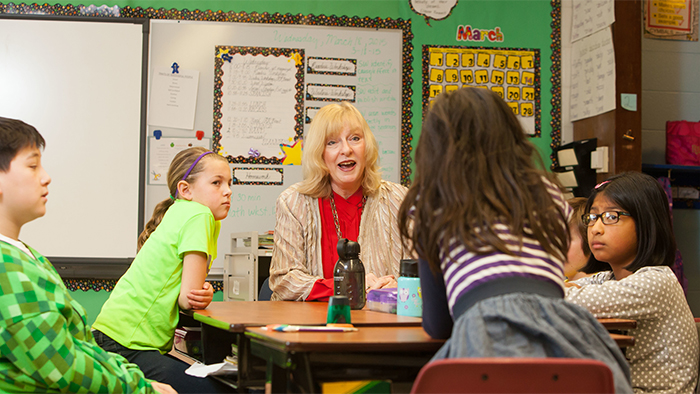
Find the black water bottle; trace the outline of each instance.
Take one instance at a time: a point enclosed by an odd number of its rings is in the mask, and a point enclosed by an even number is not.
[[[363,262],[359,259],[360,245],[356,242],[350,241],[347,239],[343,238],[338,241],[337,248],[339,259],[336,264],[334,270],[334,295],[348,297],[351,309],[362,309],[365,305],[366,301],[365,284],[365,272]]]

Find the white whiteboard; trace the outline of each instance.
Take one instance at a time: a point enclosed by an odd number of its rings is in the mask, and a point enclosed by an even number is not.
[[[36,127],[46,140],[43,163],[52,180],[49,191],[46,215],[24,226],[19,238],[48,257],[106,258],[134,258],[136,251],[136,240],[139,230],[141,157],[141,104],[143,56],[143,24],[0,18],[0,116],[20,119]]]
[[[213,135],[214,89],[214,67],[215,49],[216,45],[304,49],[306,60],[310,57],[357,59],[357,73],[354,77],[305,73],[304,84],[355,85],[357,96],[354,105],[364,114],[380,145],[380,163],[383,168],[383,178],[400,184],[401,158],[401,116],[403,40],[402,30],[386,29],[217,22],[160,20],[150,20],[149,71],[177,64],[182,69],[199,71],[199,85],[194,130],[187,130],[148,126],[149,137],[157,129],[162,131],[163,137],[194,137],[196,130],[202,130],[207,138]],[[233,185],[231,212],[223,222],[218,244],[218,256],[213,265],[212,273],[216,274],[222,271],[224,255],[230,251],[230,234],[251,231],[266,232],[275,228],[275,199],[286,188],[302,179],[301,166],[273,166],[283,169],[283,186],[261,186]],[[166,186],[149,185],[146,189],[146,220],[150,217],[156,204],[169,196]],[[328,102],[305,100],[303,109],[323,106]],[[230,167],[254,167],[257,165],[235,164]]]

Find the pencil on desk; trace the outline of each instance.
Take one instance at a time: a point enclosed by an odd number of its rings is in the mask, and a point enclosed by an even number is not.
[[[265,326],[265,330],[284,332],[347,332],[358,331],[358,329],[353,327],[340,327],[318,326],[301,326],[295,325],[277,324],[275,325],[269,325]]]

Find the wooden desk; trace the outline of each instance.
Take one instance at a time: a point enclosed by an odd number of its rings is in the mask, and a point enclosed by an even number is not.
[[[358,332],[341,333],[318,332],[286,333],[266,330],[262,327],[252,327],[247,329],[245,335],[250,341],[252,354],[267,361],[267,387],[272,393],[295,391],[299,388],[289,386],[293,382],[301,386],[302,392],[316,392],[320,390],[319,382],[342,379],[351,380],[381,380],[388,379],[395,383],[403,382],[410,385],[420,370],[442,345],[444,341],[430,338],[421,327],[412,326],[394,327],[360,327]]]
[[[599,318],[598,321],[609,331],[611,336],[621,349],[624,355],[626,355],[626,348],[634,345],[635,341],[634,337],[627,335],[628,331],[637,327],[637,320],[610,318]]]
[[[444,341],[430,339],[422,330],[421,319],[365,310],[351,311],[352,323],[361,329],[354,333],[290,333],[268,332],[260,327],[270,324],[319,325],[325,324],[328,304],[323,302],[304,302],[282,301],[266,302],[252,301],[238,302],[212,302],[207,309],[193,312],[194,319],[202,323],[202,345],[204,362],[208,364],[221,362],[230,352],[232,343],[238,344],[239,371],[237,384],[238,388],[263,385],[266,380],[275,384],[274,392],[287,391],[286,385],[290,376],[310,390],[318,390],[317,381],[358,378],[389,379],[393,381],[411,381]],[[598,319],[609,330],[624,330],[636,327],[636,321],[620,319]],[[623,349],[634,344],[634,338],[620,333],[610,333],[614,340]],[[348,371],[349,365],[352,376],[340,375],[342,370]]]
[[[220,363],[231,351],[231,344],[236,343],[238,347],[239,370],[237,386],[242,387],[264,383],[264,363],[250,357],[250,342],[243,334],[247,328],[276,324],[311,325],[322,325],[326,323],[328,302],[264,301],[233,301],[231,302],[213,302],[204,310],[198,310],[193,313],[194,319],[202,323],[202,357],[205,364]],[[421,328],[421,318],[411,317],[372,311],[365,309],[351,311],[351,321],[357,327],[389,327],[403,326]]]
[[[237,301],[235,302],[212,302],[207,309],[194,311],[194,318],[203,323],[225,330],[233,332],[243,332],[246,327],[264,326],[270,324],[315,325],[326,325],[328,302],[271,301],[267,302],[247,301]],[[399,316],[394,314],[371,311],[366,308],[362,310],[351,310],[351,321],[356,327],[371,326],[421,326],[422,318]]]
[[[636,320],[625,319],[605,318],[599,318],[598,321],[608,330],[623,330],[623,331],[632,329],[636,328],[637,324]]]
[[[406,383],[408,389],[422,367],[442,345],[444,341],[430,338],[421,327],[364,327],[355,332],[346,333],[308,332],[286,333],[266,330],[262,327],[252,327],[247,329],[245,335],[250,339],[251,353],[267,361],[266,378],[266,391],[274,393],[289,392],[318,392],[321,388],[319,382],[342,379],[349,380],[390,380],[394,383]],[[621,349],[634,345],[634,337],[620,334],[609,333]],[[291,382],[301,385],[301,389],[290,386]]]
[[[631,336],[627,335],[612,333],[610,333],[611,336],[615,341],[619,347],[624,349],[624,348],[628,347],[633,346],[635,342],[635,338]]]

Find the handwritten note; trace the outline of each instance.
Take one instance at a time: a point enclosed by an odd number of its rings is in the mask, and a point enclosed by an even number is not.
[[[275,198],[284,188],[278,191],[271,190],[264,193],[256,192],[236,192],[231,195],[231,207],[227,219],[248,217],[261,218],[267,217],[274,218],[275,212]],[[270,196],[273,197],[270,202]]]
[[[358,61],[358,73],[357,106],[361,108],[364,117],[374,134],[379,147],[384,178],[397,182],[397,178],[391,178],[400,171],[398,164],[401,155],[401,150],[396,137],[401,134],[400,125],[401,109],[401,86],[396,83],[401,71],[400,67],[393,59],[373,60],[366,58]]]
[[[324,101],[346,101],[355,102],[355,93],[356,87],[351,85],[338,85],[316,84],[307,84],[307,91],[306,100]]]
[[[321,58],[317,57],[309,57],[308,62],[307,73],[314,74],[344,75],[351,76],[355,76],[357,71],[356,59]]]
[[[279,168],[233,168],[233,183],[240,185],[262,185],[264,184],[283,185],[283,169]]]
[[[221,73],[217,75],[221,82],[220,104],[220,152],[224,155],[234,158],[280,158],[281,145],[293,143],[296,136],[297,122],[301,120],[301,106],[297,106],[297,66],[300,62],[299,56],[303,56],[303,51],[295,50],[287,56],[282,55],[278,56],[260,54],[240,53],[240,47],[217,47],[217,57],[221,59]]]
[[[590,35],[609,26],[615,21],[614,8],[614,0],[574,0],[573,9],[572,31],[571,38],[573,42]]]
[[[573,43],[572,49],[571,72],[572,77],[570,103],[571,120],[573,121],[597,115],[615,109],[615,60],[611,29],[607,28]]]

